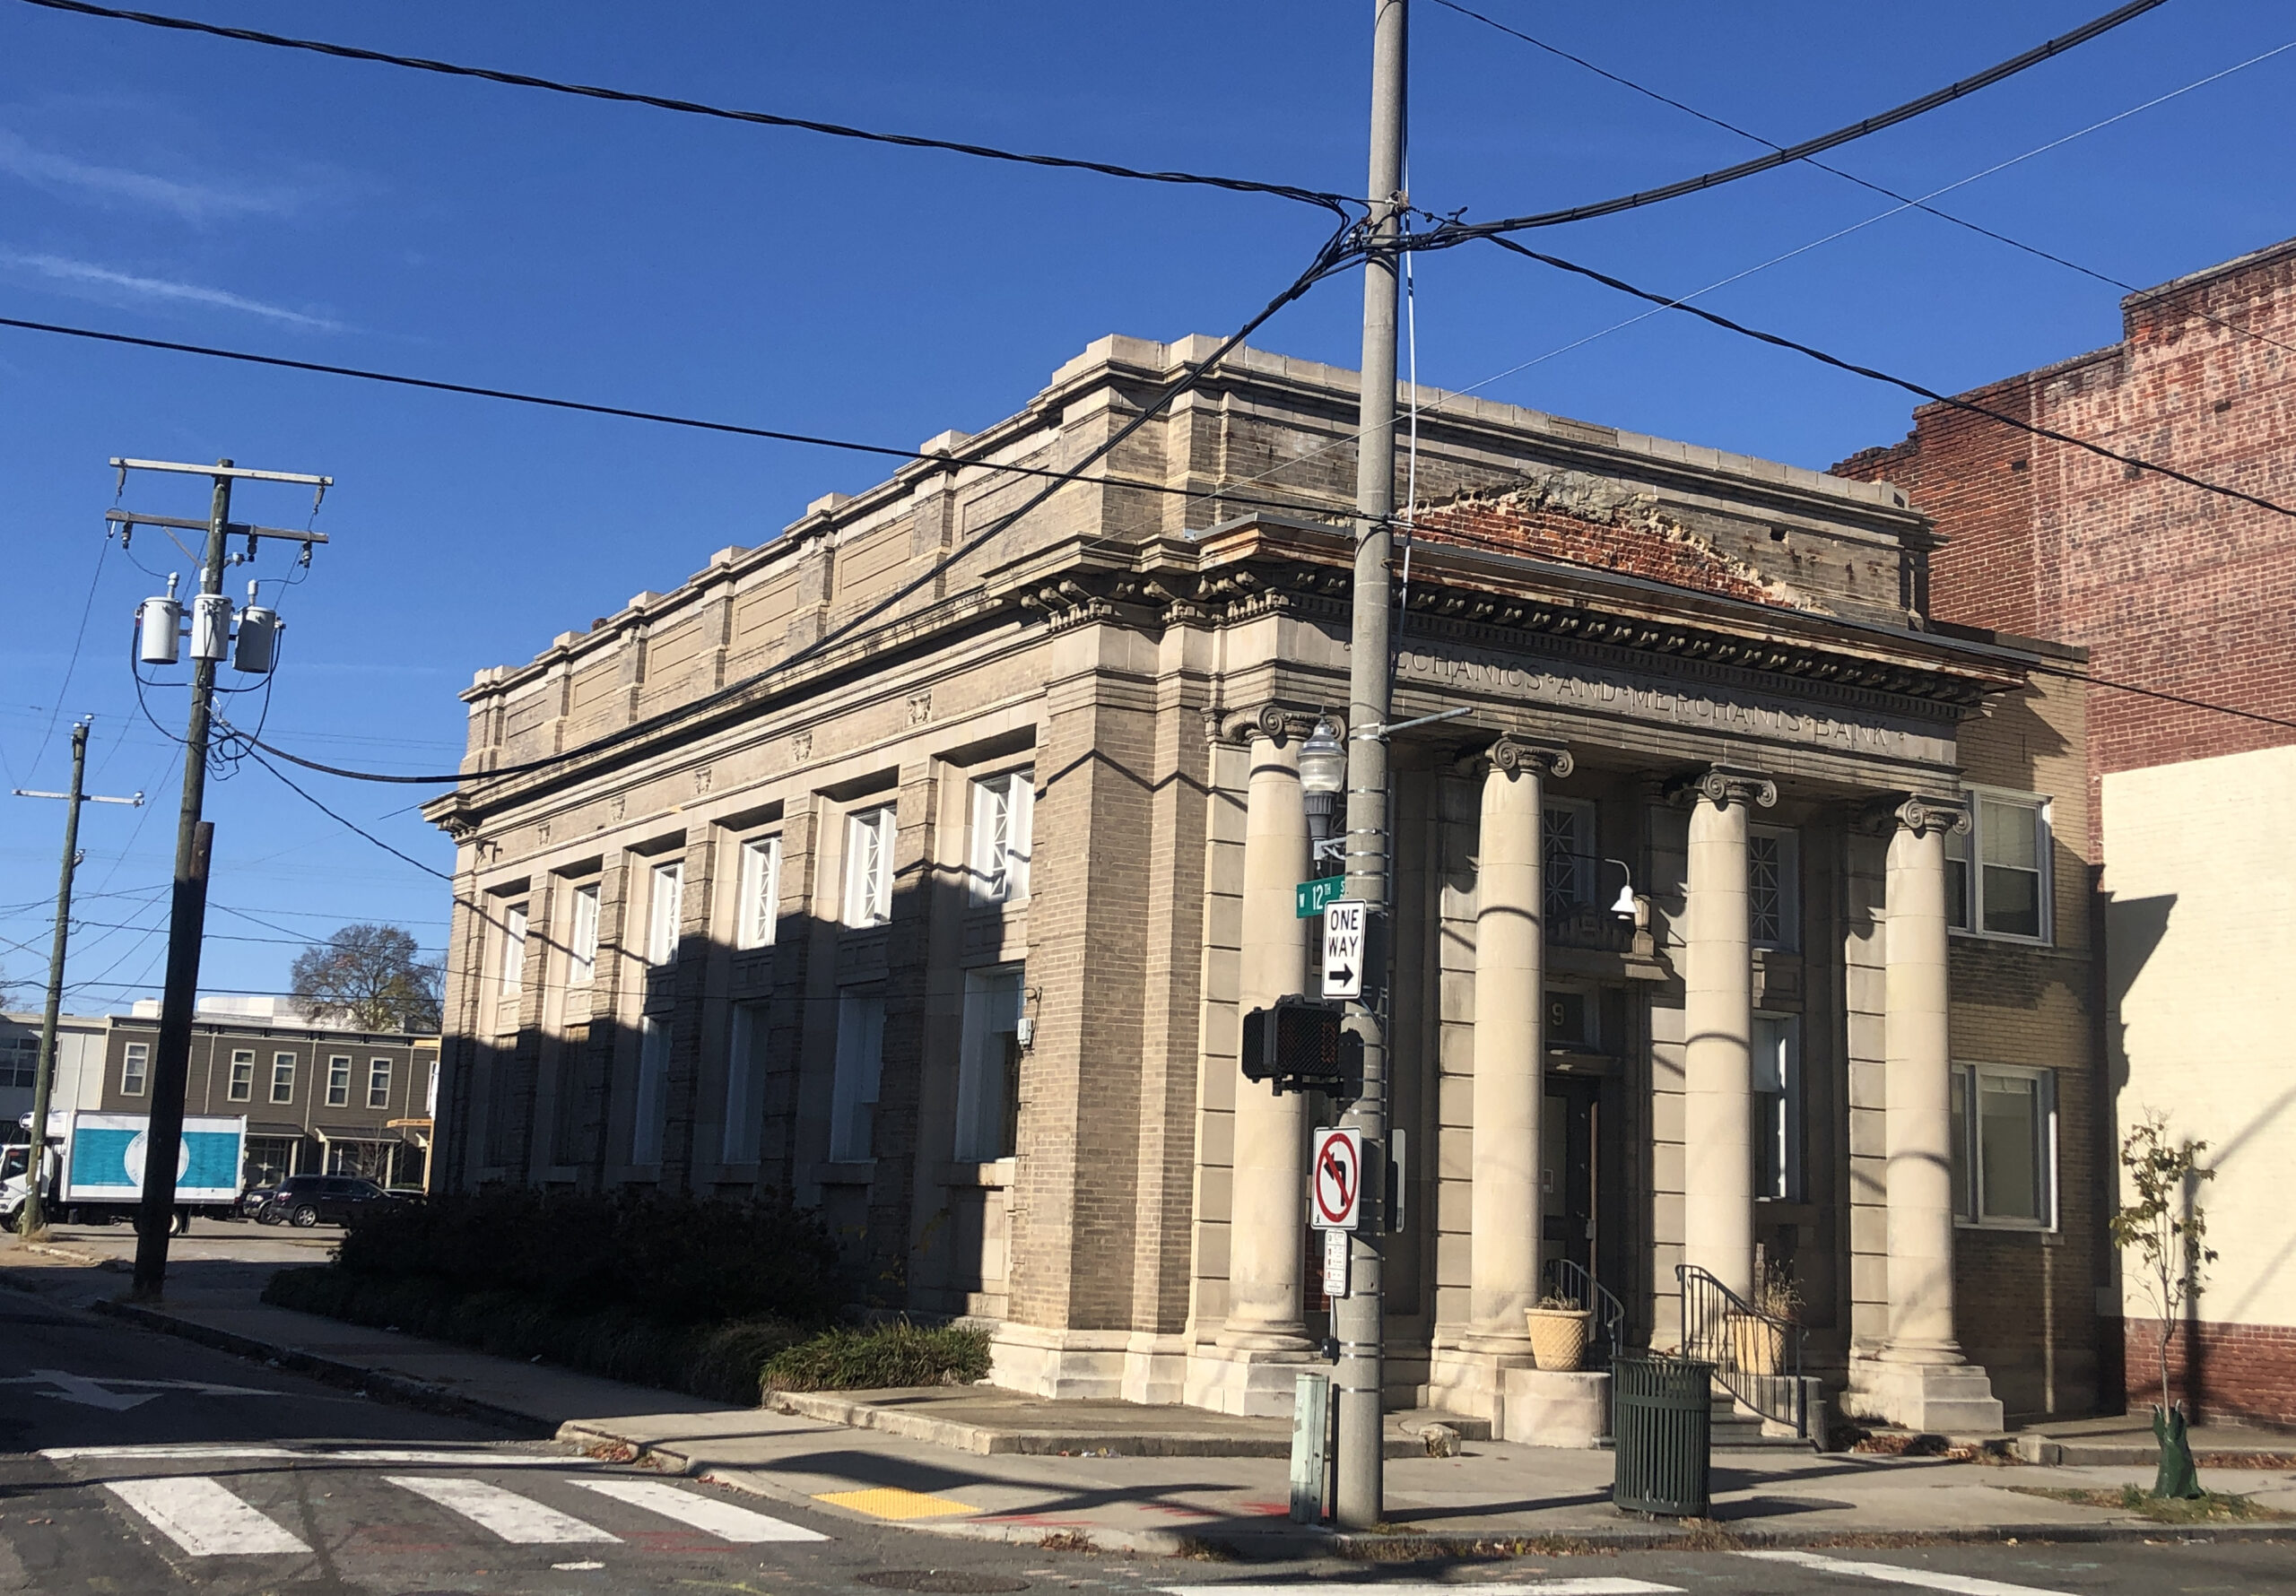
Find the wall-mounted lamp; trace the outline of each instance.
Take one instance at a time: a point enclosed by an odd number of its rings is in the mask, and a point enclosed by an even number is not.
[[[1622,860],[1605,858],[1603,863],[1615,865],[1621,869],[1624,880],[1620,894],[1610,908],[1610,913],[1620,918],[1631,921],[1638,919],[1638,898],[1633,889],[1631,868]]]

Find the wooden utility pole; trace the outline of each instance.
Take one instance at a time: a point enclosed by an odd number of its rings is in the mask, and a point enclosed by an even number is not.
[[[84,716],[72,730],[72,774],[69,791],[62,794],[14,789],[17,796],[65,800],[67,803],[57,910],[32,1106],[26,1175],[28,1193],[19,1221],[20,1234],[37,1240],[45,1227],[43,1181],[48,1124],[58,1056],[58,1030],[74,876],[80,857],[76,837],[81,805],[89,802],[141,805],[143,794],[122,797],[85,794],[83,787],[89,722]]]
[[[246,536],[250,558],[260,538],[286,539],[309,546],[326,540],[318,534],[233,524],[229,519],[233,481],[247,480],[312,485],[322,496],[331,477],[239,469],[226,458],[211,466],[144,460],[114,459],[124,482],[127,470],[146,470],[208,476],[212,482],[211,510],[192,612],[192,692],[185,752],[165,985],[153,1070],[132,1297],[155,1301],[163,1290],[175,1200],[213,828],[202,818],[214,682],[231,633],[230,604],[222,593],[229,536]],[[108,518],[125,525],[184,525],[179,521],[115,512]]]

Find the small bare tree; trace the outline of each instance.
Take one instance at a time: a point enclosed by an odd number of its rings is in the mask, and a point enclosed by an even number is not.
[[[2219,1255],[2205,1245],[2205,1214],[2193,1194],[2197,1183],[2213,1178],[2214,1170],[2200,1167],[2197,1161],[2209,1144],[2187,1140],[2171,1145],[2164,1117],[2150,1115],[2124,1138],[2119,1157],[2134,1200],[2118,1210],[2109,1222],[2110,1237],[2124,1253],[2132,1254],[2137,1278],[2161,1323],[2159,1356],[2162,1410],[2171,1407],[2169,1348],[2179,1315],[2203,1295],[2203,1272]]]
[[[291,990],[317,1019],[347,1023],[360,1029],[435,1033],[439,1029],[441,972],[439,961],[422,959],[415,939],[399,926],[361,924],[342,927],[326,943],[311,946],[297,957],[291,967]]]

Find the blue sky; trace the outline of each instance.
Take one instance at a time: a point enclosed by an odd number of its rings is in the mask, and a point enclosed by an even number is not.
[[[1318,213],[1278,200],[1128,184],[739,126],[67,16],[0,1],[0,313],[905,446],[1010,414],[1093,337],[1225,332],[1292,276],[1322,236]],[[88,811],[72,1006],[92,1011],[158,988],[178,780],[170,745],[140,713],[126,663],[131,609],[157,582],[102,538],[114,454],[334,474],[318,526],[335,539],[280,603],[290,629],[268,715],[272,740],[330,762],[404,771],[452,768],[471,671],[530,655],[641,589],[671,587],[723,544],[763,542],[823,491],[859,490],[883,473],[856,457],[0,331],[0,539],[13,577],[0,649],[0,775],[9,785],[62,786],[71,718],[93,714],[92,788],[151,793],[151,807]],[[180,0],[200,19],[876,127],[1352,191],[1361,185],[1370,10],[1357,0],[970,6],[401,1],[388,7]],[[1907,397],[1669,315],[1605,333],[1641,308],[1487,248],[1418,263],[1420,377],[1567,414],[1815,466],[1905,432]],[[1574,5],[1478,0],[1476,8],[1766,137],[1796,139],[1909,98],[2082,22],[2105,2]],[[2292,49],[1958,188],[1939,204],[2115,278],[2148,285],[2296,233]],[[1911,213],[1875,222],[1715,291],[1714,308],[1950,391],[2061,358],[2118,336],[2117,289]],[[1422,206],[1484,218],[1608,195],[1741,159],[1757,147],[1422,0],[1414,17],[1413,195]],[[2238,0],[2178,0],[2059,61],[1829,158],[1859,176],[1918,195],[1955,182],[2296,39],[2287,7]],[[212,989],[281,987],[298,940],[355,919],[394,920],[436,944],[449,912],[445,885],[349,835],[253,767],[208,790],[218,840],[204,981]],[[1797,168],[1650,210],[1543,234],[1539,245],[1671,293],[1700,289],[1872,218],[1889,204],[1828,174]],[[0,971],[43,975],[61,806],[0,796]],[[1261,332],[1263,347],[1353,365],[1361,293],[1352,277],[1327,284]],[[327,803],[439,869],[452,851],[410,811],[418,792],[309,778]],[[203,515],[198,481],[131,481],[133,508]],[[300,526],[308,493],[254,487],[238,499],[243,517]],[[192,564],[148,532],[132,551],[154,574]],[[159,690],[151,711],[179,729],[183,693]]]

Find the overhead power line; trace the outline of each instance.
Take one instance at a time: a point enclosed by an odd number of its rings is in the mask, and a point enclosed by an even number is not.
[[[2101,677],[2088,672],[2042,664],[2031,667],[2039,672],[2113,690],[2282,728],[2296,729],[2296,720]]]
[[[1364,209],[1361,203],[1344,195],[1298,186],[1187,171],[1148,169],[1084,159],[1014,151],[962,142],[869,129],[783,114],[722,107],[702,102],[402,55],[332,42],[220,25],[181,17],[98,5],[81,0],[22,0],[26,4],[55,11],[222,39],[604,101],[641,105],[666,111],[906,148],[934,150],[990,160],[1088,172],[1127,180],[1205,187],[1285,198],[1351,216]]]
[[[1560,210],[1474,223],[1438,216],[1436,227],[1415,237],[1411,247],[1419,250],[1449,247],[1478,239],[1594,219],[1683,197],[1793,163],[1903,123],[1990,86],[2089,41],[2167,2],[2163,0],[2133,0],[2118,8],[1985,70],[1860,121],[1751,160],[1657,187]]]
[[[1182,486],[1085,474],[1082,469],[1066,470],[970,457],[952,452],[932,452],[704,419],[271,355],[1,316],[0,325],[68,337],[471,397],[474,397],[893,459],[906,463],[934,462],[1059,482],[1109,486],[1171,496],[1196,497],[1193,490]],[[1263,508],[1317,514],[1331,514],[1331,506],[1293,501],[1234,499],[1230,501]]]
[[[203,941],[305,947],[326,946],[327,938],[320,937],[303,938],[257,936],[203,930]],[[144,930],[148,928],[126,924],[74,920],[74,927],[118,930]]]
[[[346,829],[416,869],[440,880],[452,881],[453,876],[408,854],[377,837],[337,812],[300,786],[250,746],[248,755],[295,794]],[[231,728],[218,716],[228,735],[233,735],[251,743],[253,740]]]
[[[1788,337],[1752,327],[1695,305],[1646,290],[1601,271],[1554,256],[1533,250],[1509,238],[1492,237],[1489,241],[1524,257],[1586,278],[1662,308],[1692,316],[1729,332],[1801,354],[1842,371],[1887,384],[1931,401],[2172,481],[2280,515],[2296,516],[2296,508],[2007,414],[1874,368],[1856,363]]]
[[[2150,299],[2173,291],[2144,288],[1927,203],[1925,197],[1907,195],[1824,161],[1805,156],[1803,163],[1928,215],[2102,283]],[[1787,148],[1775,141],[1627,77],[1455,0],[1433,0],[1437,4],[1655,101],[1684,113],[1709,125],[1777,151]],[[2296,346],[2194,307],[2193,315],[2222,330],[2294,352]],[[2172,92],[2179,94],[2296,47],[2293,42],[2259,55]],[[2125,117],[2160,102],[2161,96],[2120,115]]]

